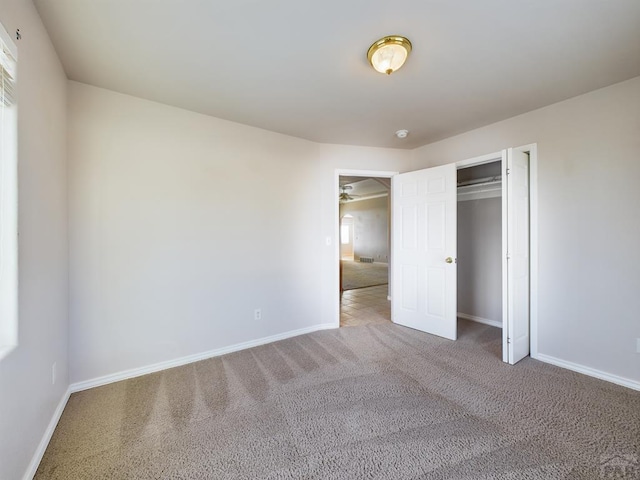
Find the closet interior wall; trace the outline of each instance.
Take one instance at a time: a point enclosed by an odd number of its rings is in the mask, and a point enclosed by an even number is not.
[[[457,280],[458,316],[493,324],[497,326],[502,324],[502,233],[501,162],[498,161],[458,170],[457,235],[457,265],[458,269]]]

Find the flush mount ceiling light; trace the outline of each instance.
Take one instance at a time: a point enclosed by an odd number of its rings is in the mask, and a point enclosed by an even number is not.
[[[369,49],[367,55],[369,61],[374,69],[379,72],[389,75],[400,68],[405,62],[412,49],[411,43],[407,38],[400,36],[387,36],[373,43]]]

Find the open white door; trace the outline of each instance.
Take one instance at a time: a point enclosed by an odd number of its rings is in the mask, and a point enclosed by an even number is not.
[[[530,299],[529,276],[530,267],[529,224],[529,154],[515,149],[508,149],[507,160],[507,256],[507,338],[508,362],[513,365],[530,354]]]
[[[392,257],[393,261],[392,282],[392,319],[395,323],[454,340],[457,336],[457,279],[456,275],[457,219],[456,165],[451,164],[398,175],[392,177]]]

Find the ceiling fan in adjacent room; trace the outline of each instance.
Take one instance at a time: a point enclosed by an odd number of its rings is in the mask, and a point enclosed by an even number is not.
[[[340,203],[344,203],[353,200],[358,197],[360,196],[358,195],[351,195],[347,192],[351,190],[354,188],[350,185],[344,185],[340,187],[341,191],[339,198]]]

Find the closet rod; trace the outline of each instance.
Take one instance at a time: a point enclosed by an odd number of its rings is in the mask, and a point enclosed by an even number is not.
[[[482,178],[458,182],[457,185],[458,187],[475,186],[483,185],[501,182],[501,175],[496,176]]]

